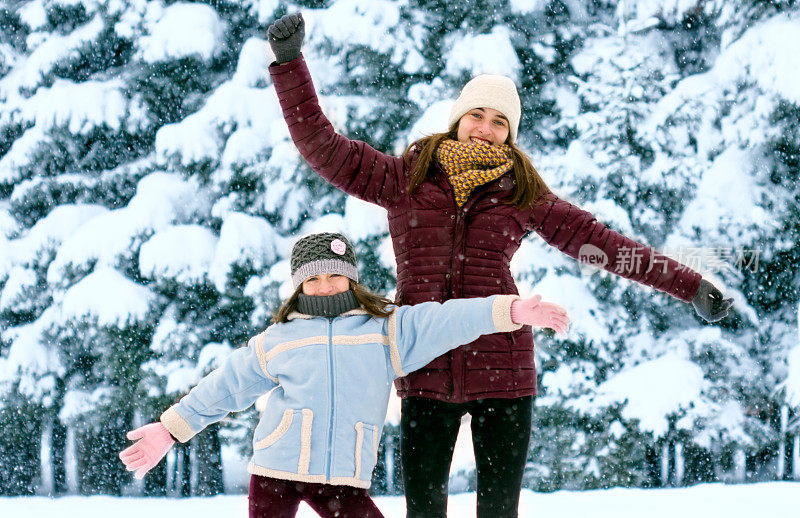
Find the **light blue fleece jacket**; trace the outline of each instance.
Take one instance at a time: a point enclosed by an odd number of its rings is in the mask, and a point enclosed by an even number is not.
[[[393,380],[419,368],[451,349],[474,340],[484,334],[513,331],[522,326],[512,323],[509,306],[518,296],[496,295],[488,298],[460,299],[399,307],[387,318],[374,318],[361,309],[352,310],[334,318],[315,317],[292,312],[289,322],[272,325],[231,354],[220,367],[202,379],[188,394],[162,414],[161,421],[175,438],[184,443],[207,426],[222,419],[230,412],[245,410],[264,394],[271,393],[253,435],[253,457],[247,468],[250,473],[274,478],[369,488]]]

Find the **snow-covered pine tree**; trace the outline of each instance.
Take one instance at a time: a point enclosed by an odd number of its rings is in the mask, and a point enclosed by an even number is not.
[[[714,458],[722,458],[722,476],[733,471],[738,449],[750,459],[775,459],[781,425],[780,404],[774,385],[783,378],[786,359],[794,344],[794,310],[800,284],[794,272],[798,228],[796,172],[786,165],[796,161],[797,134],[793,117],[800,96],[796,88],[775,79],[798,66],[786,43],[797,38],[797,16],[791,2],[745,2],[715,5],[712,13],[719,35],[720,49],[706,73],[681,80],[663,106],[674,106],[661,117],[680,131],[701,137],[692,146],[701,162],[703,174],[696,183],[695,199],[687,206],[678,226],[684,236],[700,233],[714,240],[729,266],[717,274],[736,299],[740,318],[723,323],[719,343],[693,344],[693,359],[702,366],[714,388],[709,393],[718,408],[702,432],[693,434],[693,441],[711,450]],[[751,477],[770,477],[775,475],[757,467],[746,473]],[[758,467],[764,461],[748,462]]]
[[[25,484],[59,492],[67,487],[65,454],[67,433],[58,417],[64,397],[66,371],[60,343],[47,341],[48,327],[61,317],[51,307],[65,294],[47,281],[48,268],[65,238],[82,224],[106,209],[93,202],[117,203],[130,193],[131,181],[116,182],[120,177],[111,173],[105,183],[99,172],[113,169],[131,156],[129,152],[137,147],[136,129],[111,137],[127,117],[127,107],[119,92],[119,82],[105,78],[84,81],[93,71],[115,65],[116,54],[125,55],[124,43],[109,33],[103,17],[114,17],[102,6],[89,7],[69,2],[27,2],[4,10],[4,17],[14,22],[3,26],[5,37],[11,29],[13,38],[2,43],[8,69],[0,83],[2,101],[3,155],[0,164],[4,212],[14,224],[4,237],[13,239],[3,245],[2,271],[3,293],[2,315],[7,357],[3,391],[10,402],[24,398],[41,407],[27,427],[40,423],[28,437],[36,459]],[[40,438],[50,447],[45,458],[39,460]],[[84,59],[96,50],[90,66]],[[101,462],[108,457],[99,452],[95,458]],[[93,40],[99,44],[95,49],[88,45]]]
[[[26,405],[10,408],[17,417],[33,416],[26,428],[45,432],[29,435],[30,443],[9,440],[2,445],[36,460],[28,472],[9,473],[17,486],[41,491],[120,492],[129,481],[114,453],[125,444],[124,431],[155,417],[173,398],[138,380],[153,381],[149,372],[138,368],[146,359],[166,359],[152,344],[153,332],[165,307],[179,307],[186,341],[224,351],[263,324],[252,322],[253,298],[242,293],[247,279],[275,259],[273,234],[265,221],[236,220],[226,210],[210,215],[217,192],[209,175],[221,158],[176,167],[168,153],[158,153],[171,138],[158,139],[159,130],[199,110],[215,87],[234,74],[244,42],[258,30],[258,5],[229,2],[199,3],[123,2],[68,2],[55,0],[18,3],[3,11],[3,64],[1,125],[3,138],[0,171],[3,247],[0,274],[2,290],[4,401]],[[191,459],[205,476],[190,481],[193,494],[212,494],[222,490],[220,444],[213,429],[198,443]],[[153,298],[146,311],[136,307],[137,297],[113,301],[114,289],[122,286]],[[200,364],[199,347],[176,352],[193,366]],[[244,63],[245,74],[264,76],[262,64]],[[177,252],[164,243],[189,237],[188,247]],[[40,437],[49,451],[39,477]],[[227,123],[223,136],[251,125]],[[250,96],[239,107],[257,113]],[[148,492],[163,492],[167,485],[151,483]],[[178,257],[199,248],[206,255]],[[39,405],[44,411],[23,412],[29,405]],[[110,283],[105,288],[95,280],[98,275]],[[92,297],[109,298],[105,308]],[[205,247],[218,241],[225,246],[219,249]],[[196,379],[205,372],[197,367]]]
[[[58,381],[64,392],[58,394],[58,418],[72,433],[74,452],[76,487],[83,494],[120,494],[127,475],[116,454],[126,443],[125,435],[135,412],[141,374],[139,365],[150,356],[149,344],[159,301],[149,289],[139,285],[111,268],[98,268],[67,289],[61,304],[61,317],[53,320],[41,336],[43,342],[58,349],[64,376]]]
[[[563,117],[576,137],[563,158],[557,156],[554,164],[565,163],[590,180],[568,181],[577,198],[586,197],[590,207],[603,200],[615,200],[613,205],[600,206],[592,212],[624,232],[628,221],[633,234],[720,281],[735,298],[740,317],[726,320],[716,329],[698,327],[690,309],[658,297],[645,297],[630,288],[603,299],[600,284],[592,284],[605,312],[623,300],[619,313],[627,323],[599,346],[608,363],[585,365],[582,355],[543,377],[545,390],[573,399],[565,406],[595,415],[597,402],[623,387],[627,387],[601,405],[612,411],[622,402],[626,426],[653,435],[652,455],[661,456],[661,482],[678,483],[725,478],[733,474],[738,450],[755,458],[774,455],[773,438],[778,421],[762,366],[779,369],[787,349],[775,350],[775,341],[760,337],[770,328],[759,327],[753,304],[753,287],[768,285],[769,274],[751,272],[744,266],[754,258],[751,252],[739,257],[740,250],[768,251],[775,249],[774,221],[797,221],[785,200],[790,199],[770,169],[782,161],[776,150],[785,148],[782,128],[769,121],[785,105],[786,89],[769,79],[787,63],[778,59],[758,60],[758,66],[748,64],[754,47],[771,56],[784,57],[785,44],[766,35],[791,33],[791,17],[776,13],[787,6],[756,9],[749,5],[633,2],[614,6],[610,33],[601,39],[588,37],[572,62],[577,72],[588,65],[590,75],[576,80],[580,103],[562,101],[562,107],[581,106],[574,117]],[[658,407],[658,390],[648,385],[652,393],[642,400],[635,393],[635,376],[676,354],[673,378],[699,381],[689,398],[674,391],[659,417],[646,404]],[[613,442],[599,443],[591,457],[604,458]],[[778,305],[797,299],[792,279],[783,285],[793,294],[779,300]],[[748,12],[751,25],[746,27],[736,13]],[[570,101],[569,88],[555,97]],[[784,241],[797,231],[783,231]],[[561,365],[568,348],[559,352]],[[594,397],[574,397],[583,392]],[[540,405],[552,400],[545,395]]]
[[[797,36],[798,22],[795,3],[787,1],[765,2],[749,1],[728,9],[722,22],[727,40],[740,39],[731,45],[731,55],[726,64],[736,68],[728,74],[739,80],[740,88],[735,104],[742,106],[730,111],[737,131],[730,136],[739,138],[744,148],[752,150],[757,177],[768,188],[758,204],[765,210],[760,229],[746,246],[751,252],[740,258],[741,290],[758,322],[752,337],[752,353],[759,358],[763,370],[762,381],[750,400],[749,409],[770,428],[766,441],[750,445],[746,450],[749,457],[774,459],[775,473],[761,468],[747,475],[797,478],[800,471],[800,441],[796,385],[797,343],[797,315],[795,309],[800,299],[800,279],[796,265],[800,259],[800,211],[800,183],[797,178],[800,161],[800,134],[798,130],[798,116],[800,112],[800,93],[796,86],[778,79],[797,67],[796,58],[789,49]],[[746,48],[764,56],[749,66]]]
[[[139,274],[172,304],[159,320],[158,329],[163,331],[165,325],[172,325],[167,336],[153,340],[151,347],[156,354],[145,367],[144,391],[156,400],[148,402],[144,421],[156,419],[161,411],[212,369],[220,357],[230,352],[231,344],[240,345],[254,329],[251,323],[252,301],[242,294],[242,284],[255,267],[261,268],[275,256],[255,257],[257,264],[233,254],[248,251],[223,246],[245,246],[234,229],[233,242],[224,230],[236,219],[212,210],[217,198],[227,193],[217,189],[212,176],[222,167],[221,146],[235,131],[250,131],[249,123],[223,118],[231,97],[220,100],[219,92],[230,85],[246,40],[257,28],[257,23],[248,6],[230,2],[217,2],[213,4],[179,2],[164,7],[144,31],[139,31],[139,64],[132,88],[144,99],[153,120],[155,161],[173,175],[187,179],[196,189],[190,197],[198,209],[192,216],[159,229],[140,247],[138,259]],[[176,448],[178,461],[159,466],[159,472],[172,468],[159,491],[169,490],[182,495],[196,494],[207,495],[223,492],[221,448],[218,426],[212,426],[188,446]],[[251,241],[258,243],[268,242],[271,236],[265,229],[250,224],[237,230],[244,235],[254,230]],[[242,98],[237,108],[254,110],[252,94]],[[235,272],[240,276],[229,281],[230,268],[237,264],[246,267]],[[228,87],[228,94],[239,94]],[[173,376],[183,377],[177,383]]]
[[[800,363],[800,333],[795,334],[791,331],[800,331],[799,313],[793,314],[792,308],[798,306],[800,299],[800,276],[796,267],[800,262],[800,181],[798,174],[800,168],[800,99],[780,102],[773,116],[774,123],[781,128],[778,139],[771,143],[778,157],[773,167],[773,180],[785,189],[787,215],[780,225],[776,238],[770,243],[777,252],[765,259],[763,265],[752,278],[748,275],[744,282],[756,294],[759,302],[768,297],[768,307],[776,310],[768,312],[781,323],[770,330],[763,330],[762,340],[769,359],[771,379],[781,380],[783,399],[777,402],[781,408],[777,423],[779,444],[786,444],[783,450],[779,449],[778,466],[783,462],[784,469],[777,468],[776,477],[800,479],[800,407],[799,403],[800,385],[796,379]],[[777,293],[771,296],[756,288],[773,281]],[[787,373],[783,371],[784,361],[787,365]],[[792,324],[797,324],[797,329],[792,330]]]

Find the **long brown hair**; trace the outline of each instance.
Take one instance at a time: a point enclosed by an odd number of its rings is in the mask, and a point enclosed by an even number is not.
[[[505,203],[522,209],[543,203],[544,197],[550,190],[526,154],[514,144],[509,133],[506,143],[510,148],[513,162],[513,168],[516,184],[513,197]],[[409,193],[413,194],[419,186],[424,182],[428,175],[432,161],[435,160],[435,153],[440,144],[447,139],[457,140],[457,133],[459,121],[456,121],[446,133],[436,133],[430,136],[419,139],[411,144],[403,155],[407,165],[411,159],[411,152],[415,149],[420,151],[411,174],[409,185]]]
[[[351,279],[349,281],[350,287],[362,309],[374,317],[383,318],[390,316],[394,310],[394,307],[390,307],[393,303],[391,300],[376,294]],[[288,315],[297,310],[298,300],[299,294],[303,292],[301,284],[287,300],[286,299],[272,316],[273,323],[283,323],[288,321]]]

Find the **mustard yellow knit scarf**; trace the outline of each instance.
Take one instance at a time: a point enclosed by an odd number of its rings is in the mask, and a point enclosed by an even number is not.
[[[459,207],[463,206],[473,189],[498,178],[513,167],[509,145],[495,146],[480,144],[466,144],[453,140],[445,140],[439,146],[436,152],[436,157],[454,189],[456,201]]]

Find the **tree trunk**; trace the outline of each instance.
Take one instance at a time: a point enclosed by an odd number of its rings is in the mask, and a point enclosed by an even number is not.
[[[180,497],[187,497],[191,495],[190,476],[190,456],[189,451],[190,447],[189,442],[185,444],[176,444],[176,458],[174,475],[174,485],[175,493]]]
[[[669,457],[670,447],[669,441],[665,439],[664,444],[662,445],[661,468],[661,485],[666,487],[669,483],[670,467],[670,461]]]
[[[65,473],[65,479],[67,490],[69,494],[79,494],[79,489],[77,443],[77,432],[74,424],[67,427],[64,455]]]
[[[165,477],[165,491],[168,496],[176,496],[177,494],[176,486],[177,458],[177,450],[180,444],[176,442],[172,449],[168,453],[164,460],[166,474]]]
[[[56,414],[50,414],[44,427],[41,439],[41,481],[38,492],[51,497],[61,495],[67,491],[65,471],[65,453],[67,434],[66,429]]]
[[[792,463],[792,476],[794,480],[800,480],[800,432],[797,432],[794,436],[793,446]]]
[[[683,481],[685,466],[683,452],[683,444],[680,442],[676,442],[674,446],[674,467],[675,465],[674,484],[677,486],[683,486]]]
[[[194,439],[195,444],[192,473],[193,483],[193,495],[206,496],[216,495],[224,492],[224,488],[221,455],[221,445],[219,437],[219,424],[212,424]]]
[[[54,484],[52,454],[53,450],[52,445],[53,419],[51,415],[44,424],[41,437],[40,466],[40,474],[41,472],[40,482],[37,489],[37,493],[46,496],[53,496]]]
[[[66,459],[67,437],[67,429],[56,414],[52,422],[51,445],[51,455],[52,477],[53,482],[52,493],[55,496],[62,495],[66,493],[68,489],[66,477]]]
[[[781,405],[780,414],[780,424],[777,465],[776,466],[776,475],[778,480],[784,479],[786,472],[786,467],[785,463],[786,457],[786,439],[788,423],[788,413],[789,409],[787,405]]]
[[[740,483],[744,482],[746,478],[746,455],[743,449],[739,448],[735,451],[734,458],[734,480]]]
[[[387,494],[394,494],[395,489],[394,482],[395,471],[394,466],[394,453],[395,455],[394,441],[392,435],[386,433],[385,438],[385,452],[384,459],[386,482]]]

